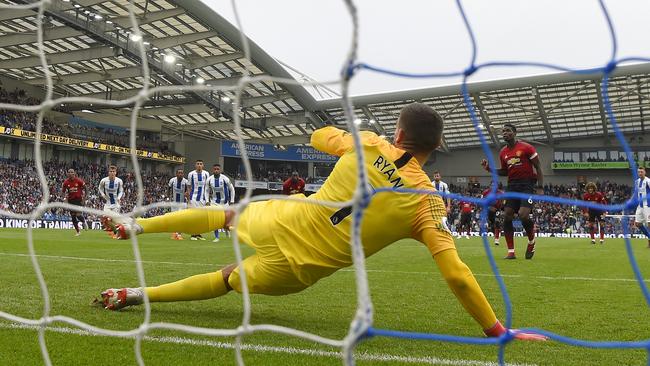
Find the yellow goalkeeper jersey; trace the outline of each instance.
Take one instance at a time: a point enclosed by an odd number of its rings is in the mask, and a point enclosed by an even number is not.
[[[238,228],[238,232],[243,240],[254,246],[256,238],[272,238],[288,260],[294,272],[302,282],[309,285],[341,268],[352,265],[351,236],[352,208],[334,208],[320,205],[280,200],[272,200],[249,206],[251,210],[262,209],[264,214],[255,216],[264,218],[265,223],[253,224],[249,230]],[[389,192],[378,192],[373,196],[370,204],[365,210],[361,225],[361,238],[366,257],[396,241],[405,238],[412,238],[424,243],[433,255],[447,249],[455,248],[452,236],[447,227],[445,206],[439,195]],[[371,132],[361,132],[361,136],[369,182],[372,188],[411,189],[434,191],[430,180],[414,157]],[[341,202],[350,200],[356,188],[358,179],[357,159],[351,134],[331,126],[316,130],[311,137],[312,146],[321,151],[340,157],[329,177],[318,192],[308,197],[299,194],[292,197],[302,197],[306,200],[319,200]],[[255,227],[268,229],[273,232],[254,234]]]

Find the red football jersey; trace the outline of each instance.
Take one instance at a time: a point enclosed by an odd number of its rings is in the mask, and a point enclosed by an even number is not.
[[[492,206],[498,209],[502,209],[503,205],[503,200],[501,199],[497,199]],[[490,194],[491,190],[489,187],[482,192],[482,197],[484,198]],[[499,195],[503,193],[503,191],[499,189],[497,189],[496,194]]]
[[[584,193],[583,198],[584,201],[588,201],[596,203],[605,204],[607,204],[607,201],[604,195],[600,192],[595,191],[593,194],[588,192]],[[582,210],[586,211],[589,209],[585,208]]]
[[[472,211],[472,207],[473,207],[471,203],[462,201],[460,204],[461,209],[461,213],[471,213]]]
[[[81,179],[76,176],[73,180],[69,178],[64,181],[63,186],[63,191],[67,193],[67,200],[75,200],[82,199],[83,195],[83,190],[85,190],[85,182]]]
[[[533,169],[532,160],[537,158],[538,154],[533,146],[527,143],[521,141],[517,141],[512,149],[506,145],[501,151],[500,154],[501,169],[507,169],[508,176],[508,180],[522,180],[527,179],[532,180],[536,179],[536,175]]]
[[[290,178],[283,183],[283,193],[289,195],[301,193],[304,193],[305,183],[305,181],[301,178],[297,178],[299,179],[295,182]]]

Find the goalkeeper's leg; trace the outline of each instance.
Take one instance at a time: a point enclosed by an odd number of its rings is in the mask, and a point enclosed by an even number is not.
[[[271,237],[268,243],[255,244],[246,231],[249,226],[245,216],[239,224],[243,231],[241,236],[249,238],[245,242],[250,245],[256,250],[256,254],[246,258],[242,261],[240,266],[230,265],[216,272],[203,274],[190,277],[174,282],[155,287],[110,289],[102,292],[102,303],[107,309],[116,310],[127,306],[141,304],[144,300],[144,292],[148,296],[151,302],[162,302],[200,300],[213,298],[221,296],[233,289],[238,292],[242,291],[243,284],[242,275],[245,271],[247,287],[250,293],[273,295],[282,295],[301,291],[320,278],[327,276],[334,272],[336,268],[329,268],[311,271],[307,277],[312,280],[307,284],[300,280],[293,270],[287,258]],[[262,230],[264,236],[268,234],[269,229],[264,222],[255,221],[259,224],[257,230]]]
[[[233,288],[227,282],[229,277],[236,265],[232,264],[218,271],[193,276],[174,282],[153,287],[135,288],[107,289],[101,293],[101,303],[107,309],[114,310],[118,310],[128,306],[139,305],[144,302],[144,292],[146,292],[150,302],[166,302],[200,300],[215,298],[223,295],[229,292]]]
[[[169,213],[159,216],[145,219],[139,218],[133,222],[116,225],[113,228],[119,239],[128,239],[131,229],[135,230],[136,234],[170,232],[181,232],[193,234],[198,234],[211,231],[222,228],[230,224],[235,213],[231,211],[216,210],[208,208],[193,208]]]
[[[143,304],[145,291],[150,302],[168,302],[202,300],[214,298],[224,295],[233,289],[238,292],[242,291],[241,267],[246,273],[247,287],[250,293],[272,295],[282,295],[299,292],[305,289],[308,285],[300,281],[293,272],[289,264],[284,257],[280,254],[273,257],[254,255],[245,259],[240,267],[233,264],[215,272],[192,276],[178,281],[153,287],[135,288],[107,289],[101,293],[101,303],[106,309],[117,310],[129,306]]]

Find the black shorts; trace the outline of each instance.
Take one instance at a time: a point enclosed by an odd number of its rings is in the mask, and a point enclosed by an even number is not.
[[[461,213],[460,225],[463,226],[472,224],[471,223],[471,213]]]
[[[603,211],[593,209],[589,209],[588,212],[588,222],[594,223],[597,221],[604,221],[604,219],[600,216],[605,212]]]
[[[72,200],[68,200],[68,203],[72,205],[83,207],[83,203],[82,199],[74,199]],[[70,210],[71,213],[78,213],[81,211],[74,210]]]
[[[535,182],[534,180],[519,180],[515,181],[509,181],[506,191],[509,192],[516,192],[528,194],[534,194]],[[533,208],[533,203],[532,198],[524,199],[514,199],[508,198],[505,203],[505,207],[509,207],[513,209],[515,213],[522,207]]]

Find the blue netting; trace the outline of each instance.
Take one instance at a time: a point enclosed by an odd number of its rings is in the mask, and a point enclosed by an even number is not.
[[[633,180],[637,179],[637,166],[632,153],[617,123],[608,94],[608,84],[610,76],[619,64],[627,62],[650,62],[649,58],[633,57],[617,59],[617,42],[615,30],[609,13],[603,1],[598,1],[607,23],[612,43],[611,57],[604,66],[590,69],[575,69],[559,65],[536,62],[523,62],[496,61],[476,64],[477,46],[473,31],[460,0],[455,1],[471,40],[472,52],[469,66],[462,71],[443,73],[412,73],[386,69],[367,64],[362,62],[351,64],[347,71],[347,76],[351,77],[362,69],[398,77],[419,78],[428,78],[463,77],[461,91],[465,106],[470,116],[490,168],[492,182],[490,194],[484,198],[467,197],[455,194],[434,193],[439,195],[473,203],[482,206],[480,217],[480,232],[490,265],[497,281],[505,304],[505,327],[512,328],[512,307],[506,286],[500,273],[486,236],[487,218],[487,208],[497,200],[510,198],[523,199],[532,198],[529,194],[506,192],[496,197],[498,182],[495,162],[478,119],[468,91],[467,79],[480,69],[499,67],[536,67],[577,74],[593,74],[597,73],[602,75],[602,85],[601,92],[606,113],[613,130],[626,154]],[[377,336],[449,342],[479,345],[499,345],[498,362],[503,366],[506,345],[515,338],[511,331],[498,338],[465,337],[441,334],[409,332],[381,329],[369,327],[364,338]],[[641,341],[589,341],[567,337],[541,329],[522,329],[544,335],[551,339],[574,346],[594,348],[646,349],[650,354],[650,339]],[[532,195],[533,201],[543,201],[613,212],[617,212],[636,208],[638,203],[636,195],[632,194],[632,198],[623,204],[603,205],[579,200],[548,196]],[[627,254],[636,279],[646,301],[650,307],[650,293],[643,279],[631,246],[628,220],[624,215],[622,221]],[[429,191],[384,188],[375,190],[374,194],[387,191],[426,194],[433,194]],[[358,219],[371,199],[372,194],[363,198],[360,208],[356,213]],[[356,232],[361,220],[355,220]]]

